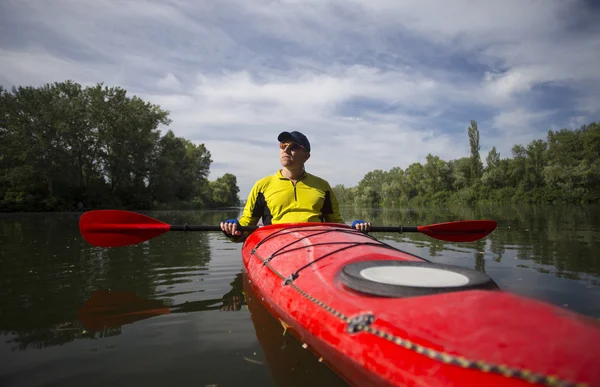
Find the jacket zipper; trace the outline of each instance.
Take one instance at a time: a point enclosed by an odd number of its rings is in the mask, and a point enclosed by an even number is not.
[[[297,200],[296,184],[295,182],[294,184],[294,182],[290,180],[290,181],[292,184],[294,188],[294,196],[296,202]]]

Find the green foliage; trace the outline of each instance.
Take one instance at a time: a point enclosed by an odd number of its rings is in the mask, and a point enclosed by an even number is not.
[[[473,120],[470,121],[470,126],[468,129],[468,133],[471,153],[470,160],[471,185],[477,185],[481,177],[483,166],[481,162],[480,155],[480,147],[479,140],[480,138],[478,129],[477,122]]]
[[[600,202],[600,124],[592,123],[575,130],[564,129],[555,132],[549,131],[546,140],[535,140],[525,146],[518,144],[512,147],[512,158],[501,158],[494,146],[487,155],[485,169],[480,161],[479,150],[479,133],[476,121],[471,121],[468,134],[471,151],[471,156],[448,161],[443,160],[428,153],[425,164],[413,163],[403,170],[397,166],[388,171],[378,170],[367,173],[357,186],[352,188],[338,187],[334,189],[341,204],[393,207],[403,205],[459,204],[516,202],[523,203],[585,203]]]
[[[185,139],[176,137],[170,129],[158,142],[156,149],[156,153],[148,179],[148,188],[155,200],[160,203],[179,202],[189,202],[202,195],[203,183],[207,178],[211,161],[210,152],[202,145],[196,145]]]
[[[382,192],[383,185],[387,180],[387,172],[380,170],[376,170],[366,174],[363,179],[359,183],[354,196],[354,204],[362,206],[373,206],[383,201]]]
[[[452,184],[452,189],[456,191],[467,188],[470,184],[471,159],[467,157],[463,157],[463,158],[452,160],[448,163],[451,175],[450,180]]]
[[[170,130],[162,137],[158,127],[171,125],[168,112],[135,96],[128,96],[125,90],[100,84],[84,88],[71,80],[37,87],[12,87],[11,92],[0,86],[0,196],[0,211],[35,211],[74,210],[80,201],[88,208],[122,208],[141,209],[162,208],[174,203],[178,206],[190,205],[197,208],[224,203],[215,199],[208,177],[212,160],[209,152],[203,144],[195,144],[185,139],[176,137]],[[237,190],[235,176],[231,175],[215,187],[226,186],[225,203],[235,203],[232,193]]]
[[[239,192],[236,177],[231,174],[227,173],[215,181],[210,183],[212,194],[212,200],[215,206],[220,207],[238,206],[240,202],[238,194]]]
[[[336,198],[337,198],[338,202],[344,203],[348,203],[352,201],[352,197],[353,197],[351,190],[347,188],[343,185],[340,184],[333,187],[332,188]]]
[[[500,155],[494,146],[486,158],[487,166],[485,170],[482,175],[481,182],[484,186],[489,188],[496,189],[502,187],[506,180],[507,176],[508,168],[508,164],[507,160],[500,160]]]

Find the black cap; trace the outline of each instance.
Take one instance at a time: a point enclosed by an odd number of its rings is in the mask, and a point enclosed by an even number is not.
[[[293,142],[298,144],[302,146],[310,153],[310,143],[305,135],[297,131],[293,131],[291,132],[284,132],[280,133],[278,137],[278,141],[283,142]]]

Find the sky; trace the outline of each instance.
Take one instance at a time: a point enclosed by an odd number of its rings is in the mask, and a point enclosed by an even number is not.
[[[511,157],[511,146],[545,138],[549,129],[574,128],[600,119],[600,2],[589,0],[490,1],[460,0],[220,0],[52,0],[1,0],[0,5],[0,85],[7,86],[36,86],[68,80],[91,86],[101,82],[110,87],[119,87],[169,111],[173,133],[207,147],[212,157],[210,181],[228,173],[236,175],[242,200],[246,197],[255,181],[280,169],[277,136],[281,131],[301,130],[310,140],[312,151],[305,169],[334,185],[356,186],[366,173],[378,169],[405,168],[431,154],[447,160],[470,156],[467,129],[471,119],[478,122],[482,161],[494,145],[502,158]]]

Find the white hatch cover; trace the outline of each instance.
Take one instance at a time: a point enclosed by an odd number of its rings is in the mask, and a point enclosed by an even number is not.
[[[390,297],[409,297],[448,292],[476,289],[498,290],[498,286],[491,278],[484,273],[476,270],[452,265],[435,263],[427,261],[422,262],[394,260],[367,260],[348,264],[342,268],[340,275],[343,284],[353,290],[374,295]]]
[[[380,266],[367,268],[360,271],[360,275],[366,279],[372,281],[386,284],[416,287],[455,287],[467,285],[469,282],[469,277],[453,271],[432,267],[388,266]]]

